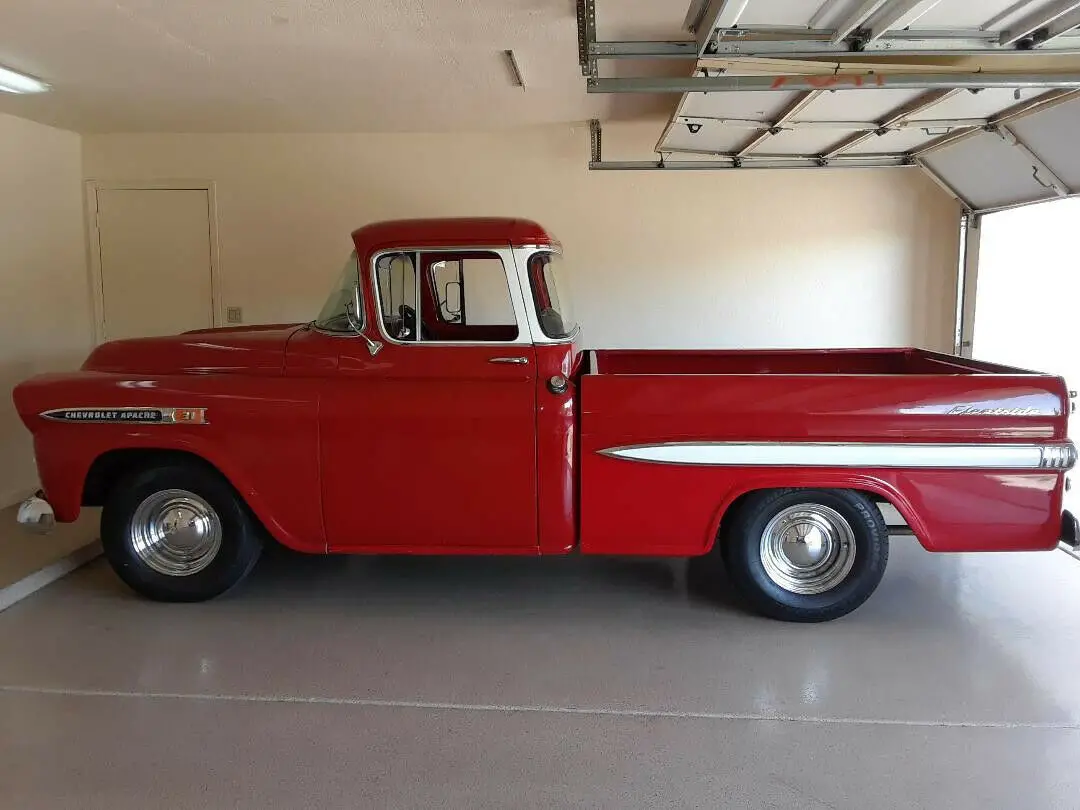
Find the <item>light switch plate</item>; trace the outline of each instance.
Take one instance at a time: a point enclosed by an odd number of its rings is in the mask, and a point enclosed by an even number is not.
[[[243,322],[242,313],[242,307],[230,307],[232,306],[226,308],[226,321],[230,324],[240,324]]]

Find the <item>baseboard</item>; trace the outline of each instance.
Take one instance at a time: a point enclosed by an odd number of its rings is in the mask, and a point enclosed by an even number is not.
[[[102,552],[100,541],[96,540],[79,548],[57,561],[0,590],[0,612],[30,595],[98,557]]]

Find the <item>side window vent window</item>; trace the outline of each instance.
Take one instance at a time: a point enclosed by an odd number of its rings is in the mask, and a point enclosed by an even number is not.
[[[509,342],[516,340],[520,333],[515,314],[505,267],[499,254],[483,251],[388,254],[380,258],[376,267],[383,326],[389,338],[404,342]]]

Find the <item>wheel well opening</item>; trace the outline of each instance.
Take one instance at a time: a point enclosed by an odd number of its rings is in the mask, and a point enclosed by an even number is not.
[[[137,470],[179,462],[200,465],[214,471],[218,475],[222,474],[214,466],[195,454],[183,451],[148,448],[128,448],[108,451],[97,457],[89,469],[84,483],[82,501],[82,506],[97,507],[104,506],[111,490],[117,482]]]
[[[855,492],[865,497],[870,501],[881,511],[890,534],[915,534],[900,511],[887,497],[875,492],[855,487],[774,487],[750,490],[737,497],[725,510],[721,518],[717,535],[716,542],[722,542],[725,536],[725,530],[731,523],[738,511],[747,500],[760,493],[779,490],[814,489],[829,490],[846,490]]]

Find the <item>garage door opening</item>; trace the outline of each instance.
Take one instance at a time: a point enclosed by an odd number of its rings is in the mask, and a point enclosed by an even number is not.
[[[981,218],[972,353],[977,358],[1062,375],[1072,391],[1080,387],[1080,338],[1076,324],[1080,301],[1080,270],[1075,250],[1075,234],[1080,222],[1080,197],[994,213]],[[1079,491],[1066,494],[1066,507],[1075,511],[1080,505]],[[1080,440],[1077,417],[1071,419],[1070,432],[1073,442]]]

